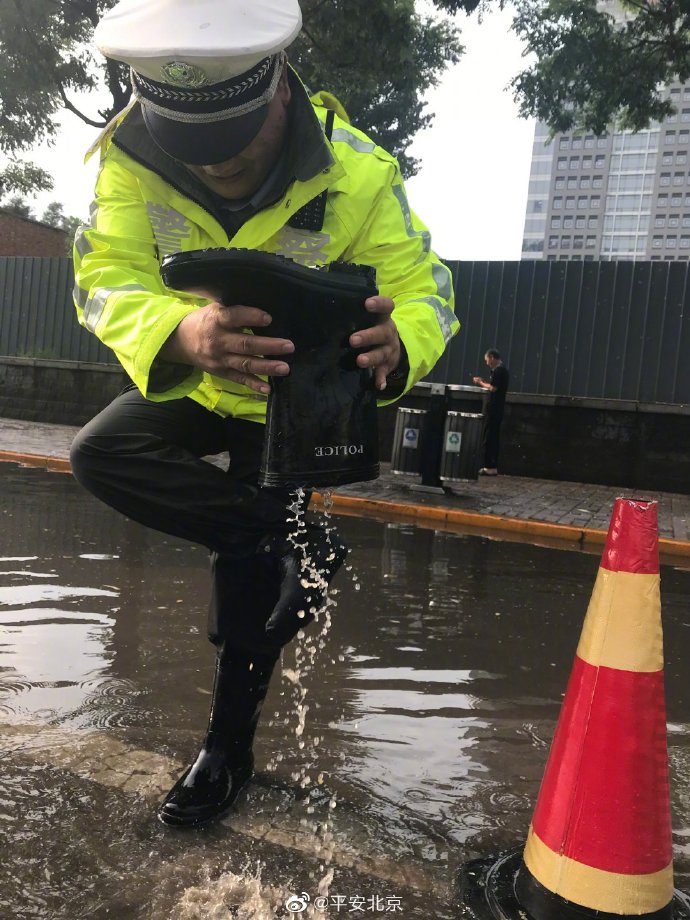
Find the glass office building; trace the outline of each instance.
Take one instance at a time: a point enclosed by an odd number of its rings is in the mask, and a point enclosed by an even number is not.
[[[637,132],[615,132],[599,137],[583,133],[558,134],[550,142],[547,126],[536,124],[522,250],[522,259],[571,260],[688,260],[690,252],[690,85],[676,83],[664,89],[677,111],[662,123],[653,123],[648,130]]]

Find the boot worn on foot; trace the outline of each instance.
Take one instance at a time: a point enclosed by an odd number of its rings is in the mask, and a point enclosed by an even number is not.
[[[282,579],[279,599],[266,624],[266,633],[270,639],[280,645],[285,645],[303,628],[313,621],[315,612],[324,607],[328,586],[349,552],[335,531],[326,532],[316,527],[310,527],[305,535],[296,537],[294,545],[289,538],[279,536],[266,537],[257,550],[274,554],[278,561]]]
[[[204,746],[193,765],[187,770],[170,791],[159,811],[159,818],[163,823],[173,826],[198,826],[223,817],[229,812],[242,790],[247,784],[253,773],[253,758],[251,751],[246,753],[245,763],[232,767],[225,752],[220,747]]]
[[[275,659],[256,656],[224,646],[218,652],[211,710],[206,738],[196,759],[169,792],[158,813],[161,822],[173,826],[198,826],[223,817],[228,813],[252,775],[254,762],[252,744],[263,702],[266,695]]]

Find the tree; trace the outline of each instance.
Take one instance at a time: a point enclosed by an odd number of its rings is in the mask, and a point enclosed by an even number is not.
[[[4,211],[12,213],[24,218],[30,219],[34,219],[34,214],[30,205],[25,201],[23,197],[19,195],[15,195],[6,202],[4,202],[1,206]]]
[[[511,84],[522,115],[535,117],[549,125],[554,133],[579,129],[602,135],[612,123],[621,129],[642,130],[653,120],[661,120],[674,109],[664,96],[662,87],[676,79],[684,82],[690,79],[690,0],[623,0],[619,3],[599,3],[595,0],[512,0],[515,11],[513,30],[523,42],[525,53],[535,61],[516,75]],[[439,6],[451,12],[477,10],[481,16],[492,8],[506,5],[505,0],[437,0]]]
[[[64,230],[67,234],[67,253],[71,252],[72,244],[76,231],[82,222],[78,217],[65,215],[62,203],[54,201],[47,205],[41,218],[42,222],[59,229]]]
[[[335,91],[356,123],[400,157],[406,174],[415,172],[418,164],[404,153],[415,133],[431,121],[420,98],[427,88],[436,84],[446,65],[459,59],[462,49],[457,28],[444,17],[415,12],[414,0],[303,0],[304,31],[289,53],[311,88]],[[55,137],[58,127],[55,116],[65,108],[93,127],[102,127],[129,101],[131,90],[126,66],[104,59],[90,43],[96,23],[115,0],[0,0],[0,150],[15,158],[38,142]],[[110,95],[108,105],[96,112],[76,103],[79,96],[105,85]],[[46,176],[35,176],[37,188],[45,187]]]

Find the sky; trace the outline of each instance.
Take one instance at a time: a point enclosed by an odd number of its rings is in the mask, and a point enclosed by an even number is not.
[[[489,13],[480,25],[475,18],[458,17],[466,50],[459,64],[448,69],[439,86],[427,94],[428,111],[435,115],[433,126],[417,136],[408,151],[422,162],[420,172],[406,183],[411,205],[432,231],[433,248],[446,260],[520,259],[534,123],[517,117],[517,107],[506,84],[522,66],[521,47],[509,29],[510,11]],[[38,196],[32,204],[39,218],[49,201],[62,201],[66,213],[83,218],[87,215],[97,168],[97,156],[85,167],[81,160],[98,132],[82,123],[74,114],[63,114],[60,135],[53,147],[41,146],[30,157],[50,172],[55,181],[54,191]],[[81,105],[94,115],[99,103],[92,98]]]

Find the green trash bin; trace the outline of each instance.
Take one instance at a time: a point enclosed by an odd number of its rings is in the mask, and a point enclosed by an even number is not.
[[[474,480],[477,480],[481,461],[480,456],[482,439],[483,415],[479,414],[455,411],[448,411],[446,416],[440,472],[439,477],[444,484]]]

